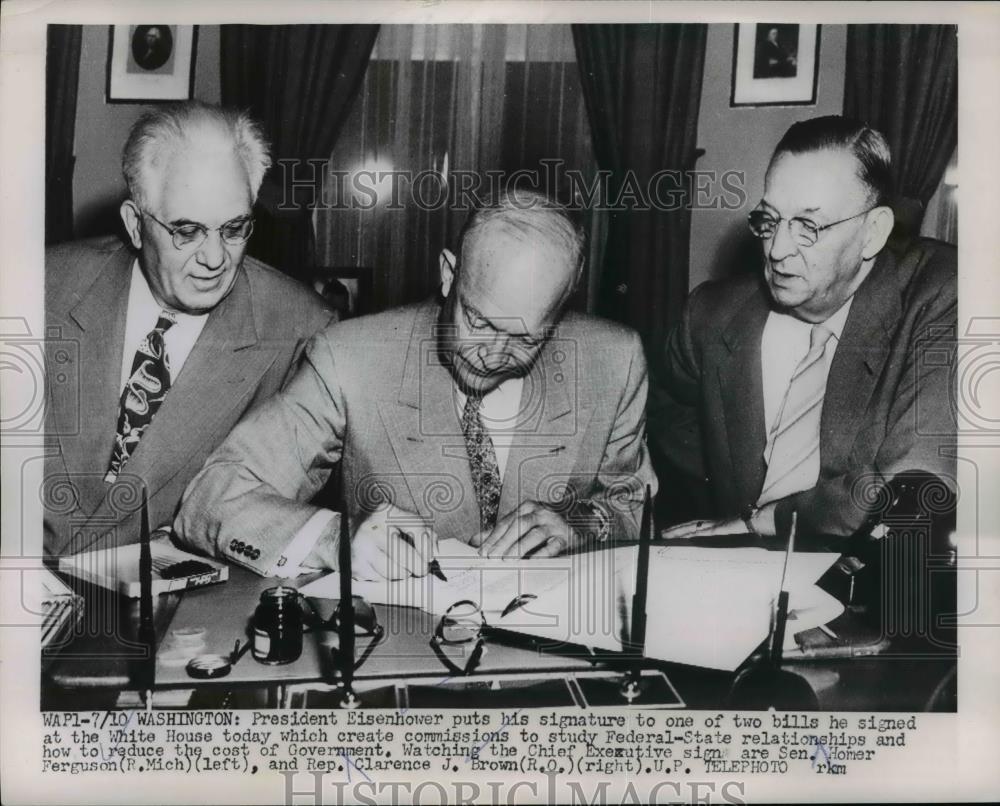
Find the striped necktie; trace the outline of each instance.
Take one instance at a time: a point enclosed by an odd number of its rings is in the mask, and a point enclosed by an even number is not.
[[[474,490],[480,509],[480,527],[484,532],[492,529],[496,523],[499,507],[501,488],[500,472],[492,440],[480,416],[481,396],[471,395],[467,397],[461,421],[470,467]]]
[[[154,328],[141,342],[134,358],[130,375],[121,395],[114,447],[104,482],[113,483],[136,448],[140,439],[158,410],[170,386],[169,362],[165,351],[164,334],[175,322],[165,312],[160,315]]]
[[[811,330],[809,351],[796,368],[787,391],[776,423],[769,436],[765,451],[767,470],[762,490],[757,503],[760,506],[815,486],[820,466],[819,444],[821,415],[826,383],[825,346],[833,334],[828,328],[817,324]]]

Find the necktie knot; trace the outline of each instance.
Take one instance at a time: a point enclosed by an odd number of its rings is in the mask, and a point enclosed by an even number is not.
[[[161,312],[157,320],[154,330],[158,331],[162,334],[175,324],[175,319],[165,312]]]
[[[814,324],[811,330],[810,337],[810,353],[816,352],[825,348],[826,344],[833,335],[832,331],[823,324]]]

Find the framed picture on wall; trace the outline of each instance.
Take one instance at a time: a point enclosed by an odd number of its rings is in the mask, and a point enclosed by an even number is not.
[[[314,272],[313,287],[330,305],[337,313],[340,320],[350,318],[371,312],[373,284],[373,269],[369,267],[346,267],[319,267]]]
[[[196,43],[196,26],[146,24],[110,26],[106,101],[113,103],[144,103],[162,101],[186,100],[192,97]]]
[[[731,106],[813,105],[816,101],[819,54],[819,25],[806,24],[766,23],[739,24],[735,25]]]

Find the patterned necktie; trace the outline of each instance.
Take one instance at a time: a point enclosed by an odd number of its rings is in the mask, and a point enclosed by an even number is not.
[[[114,446],[108,469],[104,481],[112,484],[136,448],[141,437],[158,410],[170,386],[169,362],[165,353],[164,334],[175,322],[162,312],[154,328],[141,342],[134,358],[131,373],[122,392]]]
[[[821,325],[814,325],[811,332],[809,351],[796,368],[785,396],[777,422],[770,434],[765,452],[767,456],[767,470],[762,490],[756,505],[760,506],[815,486],[820,466],[819,445],[821,415],[826,383],[825,350],[826,344],[833,334],[829,329]]]
[[[492,440],[479,415],[483,397],[470,395],[466,401],[462,417],[462,427],[469,458],[474,491],[480,507],[480,526],[483,531],[491,530],[495,526],[499,507],[501,484],[500,473]]]

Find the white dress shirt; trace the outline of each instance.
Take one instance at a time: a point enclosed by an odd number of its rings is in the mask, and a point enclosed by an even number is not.
[[[131,375],[135,355],[143,339],[152,331],[164,309],[155,299],[136,259],[133,263],[128,301],[119,390],[124,389],[125,383]],[[175,324],[164,333],[164,344],[171,385],[175,383],[207,320],[208,314],[194,315],[168,311]]]
[[[761,338],[761,363],[765,425],[767,436],[766,457],[769,453],[771,435],[781,411],[782,403],[788,391],[796,368],[809,351],[811,331],[814,325],[787,314],[771,311],[768,316]],[[820,323],[832,332],[832,337],[827,340],[825,347],[825,370],[827,377],[851,306],[852,297],[824,322]],[[804,489],[814,486],[816,480],[812,480]]]

